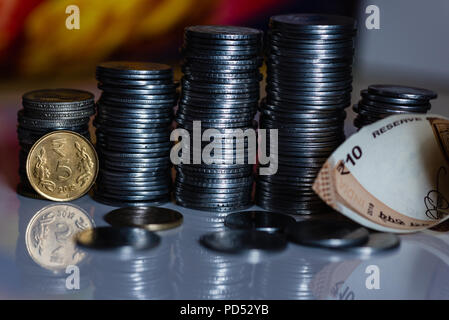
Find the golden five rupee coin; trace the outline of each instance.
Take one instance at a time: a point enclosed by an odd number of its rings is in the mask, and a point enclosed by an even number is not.
[[[55,201],[68,201],[76,199],[87,193],[93,185],[97,176],[99,163],[97,154],[92,144],[84,137],[74,132],[62,130],[58,130],[45,135],[38,140],[32,147],[28,155],[26,165],[27,176],[34,190],[42,196],[47,199]]]

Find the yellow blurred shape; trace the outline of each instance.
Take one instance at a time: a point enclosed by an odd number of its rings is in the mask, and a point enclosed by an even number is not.
[[[173,29],[182,25],[183,20],[188,20],[207,10],[216,4],[217,0],[110,0],[106,1],[94,0],[48,0],[42,2],[30,15],[26,21],[24,31],[25,45],[20,56],[19,67],[20,73],[24,75],[85,73],[93,71],[97,62],[105,59],[120,47],[127,43],[140,41],[162,36]],[[68,5],[77,5],[80,10],[80,30],[67,30],[65,22],[68,16],[65,12]]]
[[[142,15],[142,8],[145,8],[149,1],[137,0],[111,0],[107,1],[79,0],[52,0],[45,1],[32,12],[25,24],[25,36],[26,42],[21,57],[20,70],[23,74],[32,75],[51,72],[55,69],[62,74],[76,71],[83,72],[83,68],[93,68],[97,61],[101,60],[108,55],[131,36]],[[69,15],[64,11],[68,5],[77,5],[80,9],[80,30],[67,30],[65,22]]]
[[[142,35],[147,36],[152,36],[159,35],[170,30],[181,18],[187,16],[192,9],[196,10],[203,5],[203,1],[187,0],[167,0],[163,1],[160,1],[158,5],[147,15],[141,19],[138,32]]]

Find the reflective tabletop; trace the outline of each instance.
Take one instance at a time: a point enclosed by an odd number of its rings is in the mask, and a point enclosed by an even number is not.
[[[4,205],[2,211],[2,234],[0,293],[2,298],[115,299],[340,299],[448,299],[449,293],[449,234],[431,231],[402,236],[400,247],[384,253],[371,256],[364,256],[332,250],[304,247],[290,243],[282,253],[266,254],[259,252],[238,255],[220,254],[202,247],[197,240],[205,233],[225,229],[223,222],[225,215],[191,210],[168,204],[163,207],[177,209],[184,214],[184,225],[175,229],[158,232],[162,242],[154,249],[137,252],[82,251],[73,245],[71,238],[79,228],[106,225],[102,217],[113,208],[95,202],[88,195],[70,203],[57,203],[41,200],[35,200],[16,195],[14,191],[3,185],[0,193],[9,198],[9,205]]]
[[[402,242],[398,248],[381,254],[365,256],[339,251],[305,247],[290,243],[283,252],[271,254],[258,252],[240,255],[218,254],[199,245],[199,238],[207,232],[225,230],[224,219],[226,215],[187,209],[171,203],[162,206],[180,211],[184,217],[184,222],[179,228],[158,232],[161,238],[160,245],[153,249],[136,253],[127,251],[109,252],[82,251],[73,245],[72,238],[77,231],[93,226],[105,226],[103,216],[114,208],[96,202],[88,195],[69,203],[58,203],[27,198],[16,194],[18,148],[16,134],[16,113],[20,105],[20,94],[3,94],[2,101],[5,106],[0,109],[0,222],[0,299],[138,299],[371,299],[449,299],[449,233],[430,231],[400,236]],[[444,105],[448,95],[440,94],[434,112],[445,115]],[[351,113],[346,123],[351,127]],[[261,210],[255,206],[247,210]],[[308,218],[295,216],[299,220]],[[359,93],[357,86],[353,91]]]

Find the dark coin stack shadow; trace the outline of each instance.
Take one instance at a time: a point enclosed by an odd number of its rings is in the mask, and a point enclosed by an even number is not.
[[[375,122],[388,116],[393,115],[412,113],[427,113],[431,108],[430,100],[437,98],[437,94],[430,90],[418,88],[399,85],[371,85],[367,89],[361,90],[361,100],[353,106],[353,110],[358,114],[354,121],[354,126],[360,129],[364,126]]]
[[[171,172],[170,151],[172,144],[170,140],[171,125],[173,118],[173,108],[176,103],[176,90],[173,80],[173,73],[171,67],[162,64],[131,62],[108,62],[97,65],[96,76],[99,83],[97,87],[103,91],[97,105],[98,112],[94,122],[97,138],[96,147],[100,162],[99,174],[94,191],[94,198],[100,202],[116,206],[136,206],[157,205],[170,201],[171,183]]]
[[[289,15],[274,16],[270,20],[266,46],[267,64],[267,76],[266,97],[260,105],[261,116],[260,121],[260,128],[269,129],[278,129],[278,171],[272,175],[258,175],[256,185],[256,204],[268,210],[300,214],[314,214],[331,210],[311,188],[318,172],[326,160],[344,140],[344,120],[346,116],[344,109],[350,106],[352,86],[352,65],[354,50],[353,38],[355,34],[355,21],[348,17],[324,15],[293,14]]]
[[[232,130],[237,129],[245,130],[254,128],[254,119],[259,99],[259,82],[262,77],[259,71],[262,61],[262,31],[250,28],[226,26],[193,26],[185,29],[184,39],[182,69],[184,74],[182,80],[182,92],[176,117],[177,127],[187,130],[192,138],[194,121],[201,121],[201,130],[213,128],[221,133],[213,139],[221,139],[222,152],[220,162],[213,164],[207,164],[202,160],[200,164],[193,163],[193,157],[201,154],[203,150],[195,150],[191,140],[190,151],[183,150],[179,152],[189,152],[190,164],[183,163],[175,166],[177,173],[174,192],[176,203],[189,208],[208,211],[223,212],[241,209],[251,205],[251,195],[253,183],[253,164],[249,163],[249,151],[256,153],[256,143],[244,142],[244,154],[238,153],[234,145]],[[202,148],[211,141],[202,141]],[[216,159],[218,154],[212,154]]]
[[[20,182],[17,188],[17,192],[22,195],[34,198],[41,198],[33,189],[28,179],[26,171],[26,162],[28,154],[31,148],[37,140],[46,134],[58,130],[68,130],[73,131],[85,137],[90,141],[90,136],[88,126],[91,116],[95,113],[94,100],[94,96],[92,93],[80,90],[70,89],[44,89],[25,93],[22,98],[23,109],[18,111],[18,125],[17,130],[20,149],[19,154],[19,174]]]

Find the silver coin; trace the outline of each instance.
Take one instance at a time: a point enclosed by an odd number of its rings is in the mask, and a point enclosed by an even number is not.
[[[104,220],[113,226],[121,227],[125,226],[132,227],[138,227],[153,231],[157,231],[169,229],[177,227],[182,224],[183,218],[182,214],[177,211],[165,208],[153,207],[129,207],[125,208],[117,209],[110,212],[104,216]]]

